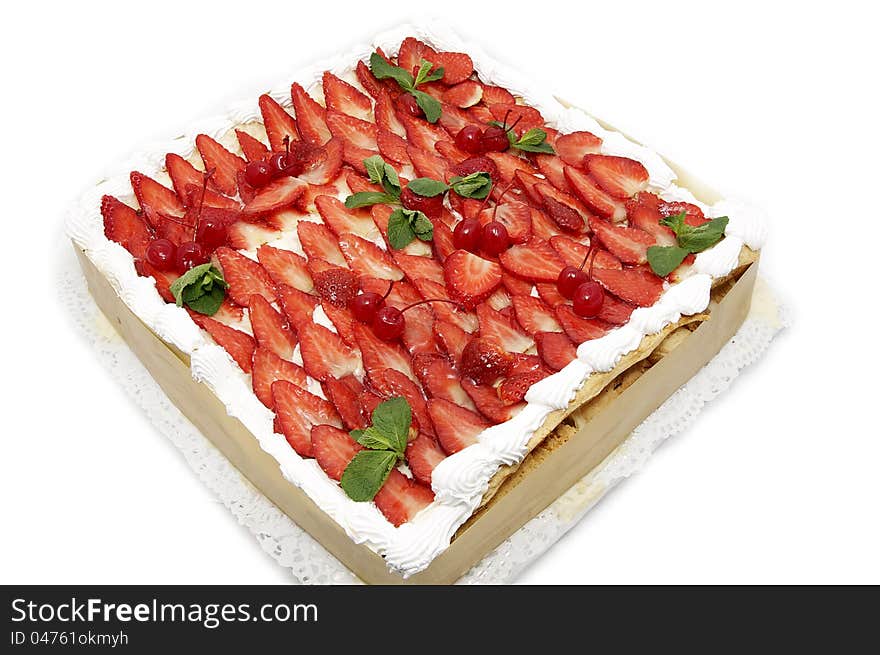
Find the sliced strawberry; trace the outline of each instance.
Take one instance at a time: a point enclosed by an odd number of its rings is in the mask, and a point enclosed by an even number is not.
[[[553,307],[566,302],[568,300],[560,294],[555,283],[548,283],[538,283],[536,286],[539,296],[548,306]]]
[[[470,156],[456,164],[451,169],[452,173],[459,176],[464,177],[473,173],[480,172],[488,173],[493,180],[499,179],[499,171],[494,161],[486,156],[478,155],[480,156]],[[440,142],[439,145],[446,142]]]
[[[311,258],[307,264],[315,286],[315,293],[325,301],[341,308],[346,308],[356,295],[358,287],[358,280],[356,275],[348,269],[330,264],[321,259]]]
[[[635,307],[632,305],[621,300],[612,294],[606,291],[603,305],[597,318],[612,325],[618,326],[626,324],[628,322]]]
[[[384,484],[373,500],[377,507],[389,522],[396,527],[411,520],[421,511],[432,503],[434,499],[434,493],[430,488],[405,476],[396,469],[392,469]]]
[[[163,216],[183,217],[185,210],[184,205],[175,192],[149,177],[134,170],[130,175],[130,181],[139,205],[143,209],[148,206]]]
[[[162,299],[169,303],[174,303],[175,299],[170,290],[170,286],[177,278],[176,274],[169,272],[160,271],[151,265],[144,259],[136,259],[134,263],[138,275],[145,277],[153,277],[156,289]]]
[[[558,136],[555,142],[555,150],[562,161],[571,166],[579,167],[583,168],[585,164],[584,159],[588,154],[599,153],[601,146],[603,140],[589,132],[584,131],[580,131]]]
[[[235,130],[238,142],[243,153],[248,162],[256,161],[260,161],[266,158],[269,153],[268,147],[255,137],[242,130]]]
[[[535,339],[538,352],[542,360],[553,370],[559,371],[576,358],[576,348],[569,338],[563,332],[540,332],[535,334]]]
[[[344,148],[344,156],[346,162],[360,172],[365,172],[362,160],[378,152],[377,130],[375,125],[335,111],[327,111],[327,123],[332,135],[342,140]]]
[[[270,409],[274,409],[274,399],[271,388],[273,383],[278,380],[285,380],[299,387],[304,387],[307,383],[307,376],[304,370],[295,364],[279,357],[269,349],[257,346],[253,356],[252,377],[252,386],[257,397]]]
[[[558,228],[564,232],[572,234],[581,234],[587,230],[587,223],[579,212],[569,205],[563,203],[548,195],[544,195],[543,200],[543,207],[547,216],[555,223]],[[545,185],[538,185],[539,192]]]
[[[206,170],[213,172],[211,178],[218,189],[227,195],[232,196],[238,192],[236,177],[238,172],[244,170],[246,164],[245,160],[232,153],[215,140],[204,134],[199,134],[196,138],[196,143]]]
[[[352,270],[359,275],[369,275],[377,278],[391,280],[399,280],[403,278],[403,272],[394,262],[388,254],[373,243],[353,234],[345,233],[338,237],[339,247]]]
[[[263,245],[278,238],[280,234],[278,230],[263,223],[258,223],[242,220],[230,225],[227,229],[227,245],[234,249],[251,251],[259,248]]]
[[[449,163],[443,157],[410,145],[407,148],[407,154],[411,161],[416,172],[421,176],[441,180],[445,180],[449,169]]]
[[[444,284],[444,271],[442,266],[434,259],[427,257],[412,256],[402,252],[394,252],[394,259],[409,280],[431,280],[439,284]]]
[[[285,319],[259,294],[252,294],[248,305],[249,313],[249,318],[257,345],[270,351],[283,359],[291,360],[296,342],[295,337]]]
[[[429,398],[440,398],[454,403],[467,409],[476,410],[474,405],[461,386],[459,377],[445,356],[436,354],[420,354],[413,358],[413,367]]]
[[[129,251],[135,259],[143,259],[151,240],[150,230],[142,217],[132,208],[111,196],[104,195],[101,202],[101,212],[103,219],[105,237],[119,244]]]
[[[376,98],[376,103],[374,109],[375,121],[380,130],[384,130],[402,138],[406,138],[406,131],[404,125],[398,117],[395,111],[391,97],[386,91],[382,90]]]
[[[299,136],[307,143],[318,146],[322,145],[328,142],[332,136],[326,122],[326,110],[306,92],[300,84],[294,82],[291,86],[291,97],[296,117],[295,127]],[[283,146],[277,149],[273,142],[273,150],[283,150]]]
[[[446,458],[446,454],[437,442],[435,438],[425,433],[420,433],[418,437],[407,444],[406,455],[407,463],[415,479],[430,487],[433,469]]]
[[[309,259],[321,259],[331,264],[342,267],[347,268],[348,264],[337,243],[337,238],[325,225],[308,221],[302,221],[297,224],[297,233],[303,249]]]
[[[361,85],[377,102],[381,94],[386,94],[393,90],[392,84],[396,87],[396,83],[391,80],[386,80],[380,81],[374,76],[367,65],[362,61],[358,61],[355,70],[356,77]]]
[[[508,201],[482,210],[479,215],[480,223],[484,225],[491,221],[497,221],[503,224],[507,230],[511,243],[522,244],[530,241],[532,234],[532,228],[531,211],[528,205],[514,201]]]
[[[299,454],[305,457],[317,456],[312,441],[313,427],[318,426],[339,432],[350,440],[349,434],[341,431],[342,423],[332,404],[317,396],[286,380],[281,380],[272,384],[272,393],[279,422],[286,440]],[[324,466],[319,458],[319,465]]]
[[[306,260],[295,252],[277,248],[267,245],[262,245],[257,251],[258,260],[276,285],[285,284],[308,293],[312,292],[314,285],[306,266]]]
[[[349,346],[356,347],[353,330],[354,318],[350,311],[345,307],[341,307],[323,299],[321,305],[324,312],[330,320],[339,335]]]
[[[426,402],[419,386],[405,374],[392,368],[368,370],[368,384],[372,392],[384,399],[389,399],[395,397],[404,397],[409,405],[413,416],[416,420],[420,429],[433,435],[433,426],[427,413]]]
[[[299,140],[296,121],[283,107],[268,94],[264,94],[259,97],[259,105],[270,145],[271,150],[282,153],[285,149],[285,136],[291,141]]]
[[[323,75],[322,80],[326,108],[366,121],[373,121],[372,103],[369,98],[354,87],[326,70]]]
[[[565,265],[556,253],[545,240],[533,239],[525,244],[515,245],[500,254],[499,258],[504,269],[517,276],[535,281],[556,281],[561,270]]]
[[[345,428],[350,430],[367,428],[371,421],[370,415],[363,411],[359,398],[366,392],[363,386],[354,376],[350,375],[340,379],[330,378],[321,384],[322,388],[328,399],[332,402],[340,416]]]
[[[433,328],[435,337],[455,364],[460,361],[462,353],[470,338],[469,334],[457,325],[451,322],[440,319],[435,321]]]
[[[594,269],[593,274],[594,279],[606,289],[620,298],[629,303],[642,307],[651,306],[658,300],[663,290],[663,281],[650,270],[642,267],[620,270],[606,269]]]
[[[423,353],[435,353],[439,351],[439,347],[433,335],[433,325],[435,318],[434,313],[428,305],[422,305],[410,308],[407,312],[407,317],[401,339],[407,351],[412,355]]]
[[[495,311],[502,312],[511,306],[511,299],[509,294],[502,284],[485,301],[486,305]],[[509,316],[509,313],[505,313],[504,316]]]
[[[398,113],[398,117],[403,124],[406,132],[406,138],[410,145],[417,149],[430,153],[435,152],[435,144],[440,141],[445,141],[449,139],[449,136],[445,130],[440,127],[431,124],[426,121],[417,119],[405,114]],[[412,157],[411,151],[409,156]]]
[[[498,394],[501,401],[507,404],[520,402],[524,400],[526,394],[531,386],[551,374],[551,372],[542,368],[537,370],[510,376],[501,383],[498,388]]]
[[[533,174],[536,170],[527,160],[507,152],[490,152],[485,155],[493,161],[498,172],[498,176],[495,181],[504,185],[508,185],[512,183],[518,171],[529,175]]]
[[[643,164],[631,158],[607,155],[591,154],[585,158],[586,168],[602,189],[616,198],[627,199],[648,188],[649,173]]]
[[[427,405],[428,411],[434,425],[439,442],[445,452],[450,455],[476,443],[480,434],[490,426],[480,415],[456,404],[440,398],[435,398],[428,401]]]
[[[561,191],[567,193],[571,193],[571,188],[564,174],[564,170],[565,162],[557,156],[546,154],[538,154],[533,157],[540,171],[544,175],[548,182]]]
[[[583,203],[573,196],[560,190],[545,182],[539,182],[532,187],[532,192],[537,198],[536,206],[548,213],[550,208],[555,207],[557,203],[566,207],[578,213],[582,219],[584,223],[588,223],[593,214]],[[554,226],[553,231],[558,232],[561,230],[558,218],[555,215],[552,220]],[[577,225],[572,225],[573,231],[577,231]],[[586,225],[581,229],[586,231]]]
[[[496,120],[504,122],[509,126],[516,124],[515,132],[520,135],[533,128],[543,128],[545,122],[543,117],[538,110],[530,106],[524,105],[504,103],[490,105],[489,109]]]
[[[643,191],[626,203],[628,226],[640,229],[653,236],[657,244],[663,246],[677,246],[677,239],[675,233],[669,228],[659,223],[664,218],[659,209],[663,201],[658,196]]]
[[[316,425],[311,429],[310,440],[311,449],[317,462],[323,471],[334,480],[340,480],[345,469],[358,452],[363,449],[347,432],[331,425],[322,425]]]
[[[220,264],[225,280],[229,286],[228,295],[233,301],[242,306],[247,306],[252,295],[257,294],[262,296],[269,302],[274,302],[276,298],[274,285],[270,277],[259,263],[226,247],[220,247],[215,252]]]
[[[451,141],[438,141],[435,145],[435,150],[452,165],[452,173],[457,165],[470,158],[470,154],[461,150]],[[492,163],[486,158],[481,158],[486,161]]]
[[[398,65],[408,72],[412,73],[419,68],[421,60],[425,59],[431,63],[435,63],[436,51],[425,43],[413,37],[407,37],[402,41],[398,54]]]
[[[299,332],[305,323],[312,323],[312,318],[313,312],[318,302],[317,297],[283,284],[279,284],[277,290],[280,304],[283,312],[291,326]]]
[[[533,340],[527,335],[520,331],[510,318],[493,309],[486,304],[480,304],[476,309],[480,325],[479,335],[483,338],[491,339],[502,346],[508,353],[525,352],[534,346]]]
[[[449,86],[460,84],[469,78],[472,74],[474,70],[473,61],[469,55],[463,53],[449,52],[436,52],[433,59],[428,59],[434,64],[434,68],[443,67],[444,71],[442,81]]]
[[[241,331],[227,326],[207,316],[200,315],[194,318],[198,324],[210,334],[214,341],[226,351],[245,373],[250,373],[252,369],[252,359],[255,348],[255,341],[251,336]]]
[[[611,326],[598,319],[589,319],[578,316],[571,305],[567,304],[563,304],[555,306],[555,311],[559,322],[570,339],[576,344],[578,344],[601,337],[608,332]]]
[[[473,312],[462,310],[461,305],[457,306],[449,302],[434,302],[431,307],[438,318],[452,323],[466,332],[471,333],[476,331],[478,327],[478,321],[476,316]],[[447,291],[447,287],[428,279],[412,280],[413,284],[417,289],[422,299],[434,299],[453,300]]]
[[[656,243],[654,237],[640,229],[633,227],[625,227],[614,225],[598,218],[594,218],[591,222],[591,226],[596,236],[608,250],[622,262],[629,264],[641,264],[647,262],[647,249]]]
[[[188,204],[188,186],[196,188],[200,197],[204,178],[204,173],[198,170],[188,161],[179,155],[172,153],[168,153],[165,158],[165,167],[171,179],[173,187],[179,198],[184,204]],[[208,189],[218,189],[212,176],[207,183]]]
[[[533,285],[531,281],[520,278],[504,271],[502,275],[502,283],[505,289],[513,296],[520,295],[528,296],[532,293]]]
[[[461,383],[474,402],[481,414],[495,424],[502,423],[512,418],[526,405],[522,402],[510,404],[502,401],[494,387],[476,384],[467,378]]]
[[[369,373],[385,369],[393,369],[402,373],[412,380],[416,380],[410,365],[410,359],[400,346],[380,340],[370,328],[357,322],[354,326],[355,339],[361,352],[364,368]]]
[[[407,165],[412,163],[407,150],[407,143],[405,139],[390,131],[380,127],[377,133],[377,143],[380,153],[385,160],[389,160],[401,165]]]
[[[255,215],[274,211],[292,206],[303,196],[309,184],[298,177],[282,176],[260,189],[250,201],[243,208],[244,214]]]
[[[339,237],[345,233],[350,233],[371,241],[381,236],[368,210],[364,209],[349,210],[340,200],[332,196],[322,195],[315,198],[315,207],[331,230]]]
[[[443,101],[458,108],[468,108],[480,102],[483,96],[483,88],[478,82],[471,80],[466,80],[446,90],[442,95]]]
[[[448,256],[444,263],[444,270],[446,285],[452,298],[460,302],[467,308],[473,308],[492,293],[500,285],[502,269],[497,263],[482,258],[465,250],[457,250]]]
[[[325,381],[332,377],[340,378],[357,372],[361,365],[360,355],[354,350],[347,346],[340,336],[321,326],[313,323],[303,323],[298,326],[301,354],[306,372],[312,377],[320,381]]]
[[[526,332],[534,337],[537,332],[560,332],[562,328],[557,320],[553,311],[540,298],[535,298],[530,295],[513,296],[512,302],[516,319],[519,324]]]
[[[244,309],[234,303],[227,297],[225,297],[218,311],[211,317],[225,325],[234,326],[240,323],[244,317]]]
[[[502,87],[483,84],[483,103],[489,106],[500,104],[515,104],[515,97],[508,91]]]
[[[695,227],[699,226],[709,221],[704,215],[703,211],[696,205],[687,202],[679,201],[662,201],[659,208],[661,213],[664,217],[674,216],[683,212],[686,214],[685,223]]]
[[[302,170],[297,177],[313,186],[327,185],[339,176],[344,161],[344,144],[340,139],[331,138],[324,146],[315,148],[309,151],[309,154],[302,159]],[[300,199],[300,205],[308,204],[306,200]]]
[[[475,337],[469,340],[463,349],[458,368],[462,376],[462,380],[470,379],[479,384],[492,384],[499,378],[507,375],[515,360],[513,356],[504,350],[498,342],[492,339]]]
[[[589,175],[578,169],[567,165],[564,170],[565,175],[576,195],[592,210],[602,216],[619,222],[625,219],[626,213],[624,204],[604,191]]]

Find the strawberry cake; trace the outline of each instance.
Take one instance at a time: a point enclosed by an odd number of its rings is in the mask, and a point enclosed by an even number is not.
[[[406,25],[319,67],[296,73],[266,95],[244,102],[157,152],[139,153],[127,171],[109,177],[84,197],[69,219],[69,234],[133,313],[160,338],[188,358],[193,378],[207,385],[276,463],[282,473],[353,540],[380,555],[391,570],[405,577],[423,570],[448,547],[458,531],[570,414],[594,399],[680,328],[708,317],[713,291],[756,261],[765,234],[762,220],[748,205],[722,200],[709,206],[697,200],[660,156],[559,101],[447,31]]]

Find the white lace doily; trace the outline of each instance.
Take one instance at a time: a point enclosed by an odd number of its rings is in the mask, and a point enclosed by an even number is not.
[[[82,336],[90,343],[102,363],[146,414],[153,425],[179,449],[191,468],[240,522],[250,530],[264,550],[303,584],[359,584],[360,580],[249,483],[210,442],[177,409],[100,312],[90,295],[71,248],[58,249],[67,253],[60,268],[59,288],[61,299]],[[704,405],[724,391],[743,368],[760,358],[778,332],[787,325],[788,319],[766,283],[759,277],[751,311],[743,326],[719,354],[650,416],[595,469],[483,559],[459,580],[459,584],[497,584],[511,582],[520,572],[572,528],[615,485],[639,470],[661,442],[687,428],[696,418]]]

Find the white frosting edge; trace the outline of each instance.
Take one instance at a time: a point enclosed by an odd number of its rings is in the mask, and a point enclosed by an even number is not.
[[[377,46],[394,55],[404,36],[415,35],[438,49],[469,52],[482,81],[503,86],[541,111],[548,123],[562,132],[587,130],[602,138],[604,153],[631,157],[642,162],[650,172],[651,188],[665,198],[698,203],[709,216],[730,216],[726,239],[697,257],[691,277],[667,288],[655,306],[636,310],[630,322],[598,339],[579,345],[577,358],[562,370],[534,385],[526,395],[527,406],[513,419],[485,430],[476,444],[446,458],[433,472],[434,502],[411,521],[395,529],[372,503],[355,503],[310,459],[301,458],[273,428],[272,414],[253,394],[250,381],[228,354],[199,329],[184,310],[161,300],[151,279],[137,276],[130,253],[104,236],[99,206],[102,194],[131,197],[128,171],[137,170],[160,177],[166,152],[192,155],[196,134],[205,133],[217,138],[241,123],[261,118],[255,98],[232,104],[226,113],[195,122],[170,142],[154,144],[138,152],[86,192],[70,208],[65,225],[69,236],[81,247],[127,305],[157,335],[191,357],[193,378],[206,384],[226,406],[228,414],[237,418],[252,432],[263,450],[276,460],[284,477],[302,490],[354,540],[384,556],[389,567],[406,577],[425,569],[449,545],[454,533],[478,507],[490,479],[501,465],[518,463],[527,453],[528,440],[552,412],[566,407],[592,371],[608,371],[628,352],[638,347],[643,337],[656,332],[683,315],[697,313],[708,307],[711,279],[731,272],[742,244],[759,250],[767,236],[763,213],[741,201],[721,200],[710,208],[696,201],[690,192],[673,184],[677,176],[659,155],[616,132],[606,130],[581,110],[564,107],[552,94],[486,54],[479,46],[463,42],[450,28],[432,21],[431,26],[403,24],[328,60],[295,71],[269,93],[283,105],[290,107],[289,83],[295,79],[308,89],[319,88],[324,69],[342,75],[350,73],[355,60],[366,60]]]

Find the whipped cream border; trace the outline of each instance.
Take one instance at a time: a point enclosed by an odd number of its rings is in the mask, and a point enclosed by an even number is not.
[[[433,472],[434,502],[411,521],[395,529],[372,503],[355,503],[310,459],[301,458],[273,428],[273,414],[254,396],[248,375],[192,321],[186,311],[161,299],[152,280],[137,276],[130,253],[105,237],[99,202],[103,194],[131,197],[129,172],[133,169],[160,176],[167,151],[187,157],[194,153],[195,136],[201,132],[218,139],[238,125],[261,118],[256,98],[234,103],[225,113],[192,123],[181,135],[165,143],[153,144],[134,154],[76,200],[67,214],[66,231],[108,280],[126,305],[158,336],[190,356],[193,379],[205,383],[224,404],[229,415],[238,419],[253,433],[261,448],[276,460],[284,477],[302,490],[354,540],[384,557],[390,569],[406,577],[423,570],[448,547],[455,532],[476,511],[492,477],[501,465],[517,464],[527,455],[529,439],[552,412],[566,408],[591,373],[611,370],[625,354],[637,348],[644,336],[654,334],[682,316],[702,312],[709,304],[712,279],[728,274],[736,266],[742,245],[759,250],[766,239],[766,223],[760,210],[740,201],[722,200],[709,207],[698,201],[688,190],[673,184],[677,176],[658,154],[615,131],[606,130],[583,111],[563,106],[554,96],[471,43],[465,43],[447,26],[432,20],[431,24],[404,24],[377,36],[372,42],[359,44],[337,56],[295,71],[269,93],[284,106],[290,107],[289,83],[296,79],[308,90],[319,89],[322,71],[328,70],[351,79],[354,61],[366,61],[377,46],[394,55],[404,37],[413,35],[442,50],[469,52],[482,81],[505,87],[541,112],[549,124],[564,133],[583,129],[603,138],[602,152],[636,158],[649,169],[651,189],[668,200],[683,200],[697,204],[710,216],[729,215],[725,240],[697,256],[689,278],[667,287],[655,306],[635,310],[629,323],[578,347],[575,361],[528,389],[525,408],[511,420],[484,430],[477,443],[445,459]]]

